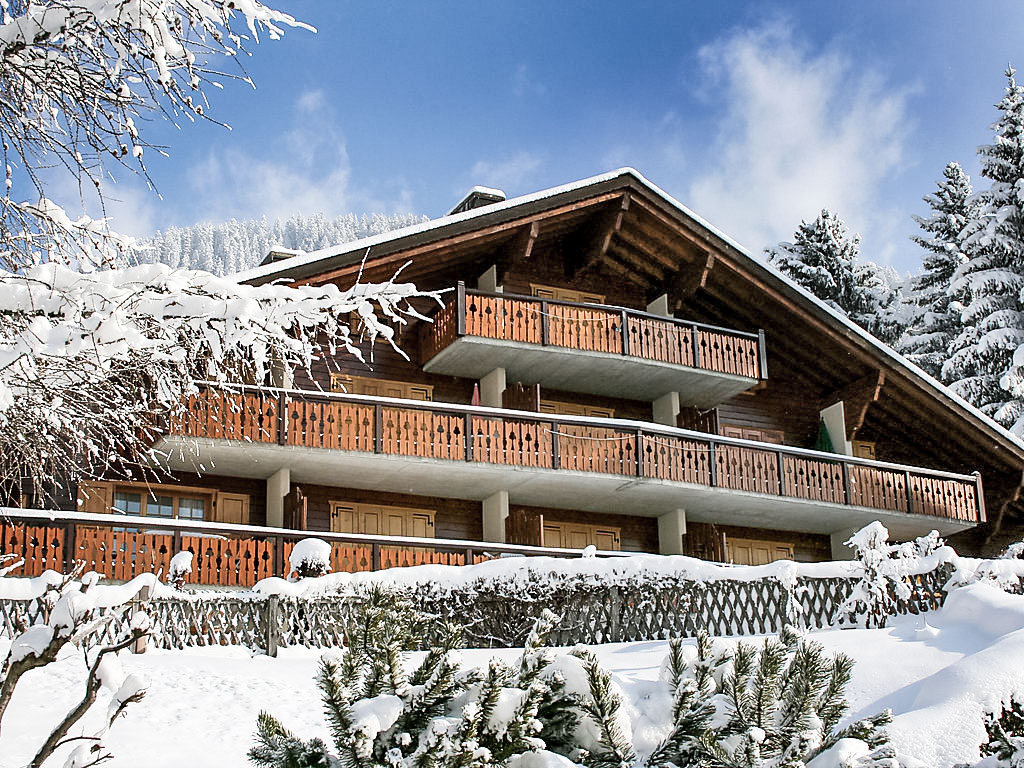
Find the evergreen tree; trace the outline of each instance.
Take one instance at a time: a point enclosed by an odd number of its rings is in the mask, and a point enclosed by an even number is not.
[[[915,316],[900,349],[907,357],[935,378],[948,384],[949,380],[942,372],[954,341],[963,331],[962,310],[970,301],[965,289],[954,291],[951,286],[954,275],[968,260],[962,240],[963,230],[972,218],[972,190],[969,178],[958,163],[952,161],[946,167],[934,193],[923,198],[931,209],[929,217],[913,216],[925,235],[914,236],[912,240],[926,250],[922,272],[911,280],[911,298]]]
[[[845,223],[831,211],[824,209],[813,222],[801,222],[791,243],[781,243],[774,249],[767,250],[770,261],[799,284],[830,305],[848,316],[856,323],[886,343],[895,345],[906,327],[900,281],[895,271],[879,267],[872,262],[859,262],[860,235],[849,235]]]
[[[792,243],[781,243],[775,248],[767,251],[770,261],[799,284],[830,305],[848,315],[859,309],[854,269],[859,250],[859,235],[848,237],[846,225],[831,211],[824,208],[818,218],[811,222],[802,222],[796,231]]]
[[[863,741],[866,753],[857,764],[863,768],[899,768],[894,751],[889,745],[885,726],[892,720],[889,710],[841,729],[836,727],[848,708],[844,695],[852,670],[852,661],[841,654],[828,659],[819,645],[799,639],[792,631],[785,631],[776,639],[766,639],[761,647],[740,642],[732,652],[715,648],[706,632],[697,636],[697,655],[687,658],[677,641],[670,646],[668,681],[674,698],[672,731],[646,761],[649,768],[693,767],[702,768],[801,768],[845,738]]]
[[[1021,294],[1024,287],[1024,214],[1019,197],[1024,186],[1024,89],[1016,84],[1014,69],[1006,71],[1007,83],[1004,97],[997,106],[1001,116],[992,126],[994,142],[979,148],[983,176],[991,181],[990,187],[978,195],[978,213],[966,224],[964,245],[971,258],[958,269],[952,285],[953,291],[969,291],[971,301],[962,315],[966,328],[954,342],[952,355],[943,372],[954,390],[1005,426],[1014,426],[1024,413],[1024,357],[1015,354],[1024,343],[1024,302]]]

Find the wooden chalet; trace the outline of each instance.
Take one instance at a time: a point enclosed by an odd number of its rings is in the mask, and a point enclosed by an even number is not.
[[[880,519],[899,540],[938,531],[967,553],[996,549],[1018,528],[1024,445],[888,348],[756,258],[631,169],[626,169],[508,201],[495,190],[475,190],[444,218],[315,253],[277,254],[239,279],[254,284],[285,280],[312,285],[386,281],[405,263],[401,279],[444,294],[445,306],[422,305],[434,319],[397,328],[404,357],[377,343],[371,368],[348,356],[321,360],[313,372],[272,390],[208,389],[190,400],[187,417],[170,425],[156,447],[166,453],[174,482],[148,486],[104,480],[82,484],[76,519],[68,518],[59,547],[96,558],[96,523],[109,513],[160,519],[161,534],[137,526],[132,547],[136,553],[123,575],[151,567],[186,542],[222,583],[244,583],[281,569],[289,542],[311,530],[335,541],[335,567],[353,569],[419,562],[472,562],[496,553],[576,550],[591,545],[605,551],[677,553],[742,563],[846,557],[845,538],[868,522]]]

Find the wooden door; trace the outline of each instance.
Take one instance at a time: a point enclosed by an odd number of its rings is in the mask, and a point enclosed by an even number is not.
[[[249,512],[250,500],[248,494],[237,494],[217,492],[216,497],[215,515],[218,522],[238,524],[246,524],[250,523]]]

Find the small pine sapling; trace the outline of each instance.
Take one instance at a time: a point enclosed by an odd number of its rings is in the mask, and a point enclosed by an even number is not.
[[[620,696],[613,690],[610,674],[601,667],[596,657],[590,651],[579,649],[572,653],[580,659],[586,672],[589,688],[589,696],[584,698],[579,705],[584,714],[597,726],[600,735],[597,748],[585,751],[580,761],[589,768],[630,768],[636,761],[636,755],[631,744],[619,725],[618,718],[622,703]]]
[[[494,659],[485,672],[474,670],[462,671],[454,649],[462,644],[458,627],[444,627],[439,645],[429,650],[415,670],[405,671],[404,652],[415,647],[417,637],[422,636],[422,619],[404,600],[381,591],[373,591],[353,618],[342,659],[324,658],[317,678],[332,744],[316,739],[304,742],[266,712],[258,717],[256,743],[248,753],[253,764],[270,768],[316,768],[341,765],[345,768],[481,768],[502,765],[518,754],[563,745],[576,722],[564,712],[571,710],[571,700],[563,694],[564,681],[543,674],[551,659],[543,643],[556,620],[548,611],[539,619],[516,669]],[[552,742],[542,740],[550,716]]]
[[[838,730],[837,726],[848,706],[843,694],[851,676],[852,662],[842,654],[828,659],[819,645],[802,640],[788,629],[776,639],[768,638],[760,647],[739,642],[732,651],[717,650],[706,632],[698,636],[695,656],[687,655],[679,641],[671,642],[666,677],[674,702],[672,731],[645,761],[649,768],[680,766],[744,768],[799,768],[836,745],[842,739],[861,739],[869,750],[859,768],[898,768],[885,729],[892,716],[887,712]]]

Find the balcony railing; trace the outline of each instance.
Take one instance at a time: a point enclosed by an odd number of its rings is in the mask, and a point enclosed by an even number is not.
[[[750,492],[763,495],[938,517],[972,523],[985,520],[980,474],[965,475],[724,437],[642,423],[341,394],[283,390],[263,391],[210,389],[189,398],[183,415],[168,426],[170,435],[210,438],[477,463],[610,474]]]
[[[184,581],[190,584],[249,587],[264,578],[288,576],[288,557],[298,540],[314,536],[330,543],[332,572],[356,572],[428,564],[455,565],[473,564],[504,555],[540,555],[560,557],[579,557],[581,550],[532,547],[464,540],[358,535],[107,514],[59,512],[5,508],[0,510],[0,551],[24,559],[24,565],[12,572],[12,576],[37,576],[45,570],[67,571],[77,562],[109,579],[127,580],[144,573],[155,573],[167,578],[170,560],[179,551],[193,552],[193,570]],[[599,552],[599,556],[629,556],[625,553]]]
[[[670,318],[630,309],[596,304],[578,303],[520,295],[467,290],[461,282],[455,290],[455,299],[438,312],[424,332],[421,347],[421,358],[425,363],[463,335],[626,356],[759,380],[767,379],[767,372],[763,332],[751,333]]]

